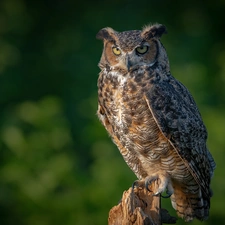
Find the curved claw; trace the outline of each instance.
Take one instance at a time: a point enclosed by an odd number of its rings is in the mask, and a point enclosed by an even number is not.
[[[132,185],[132,189],[136,188],[134,187],[139,187],[139,183],[138,185],[139,181],[137,180],[135,181],[134,181]]]
[[[171,186],[168,186],[166,192],[167,195],[165,196],[161,195],[162,198],[170,198],[173,193],[173,188],[172,190]]]
[[[152,192],[152,190],[150,190],[148,186],[149,186],[150,183],[149,182],[145,182],[145,187],[147,191]]]
[[[161,195],[162,198],[170,198],[172,194],[168,194],[168,192],[166,196]]]
[[[160,195],[160,197],[165,198],[171,198],[169,197],[173,194],[168,194],[168,192],[166,196],[164,196],[160,193],[156,193],[154,194],[153,195],[153,196],[157,196]]]

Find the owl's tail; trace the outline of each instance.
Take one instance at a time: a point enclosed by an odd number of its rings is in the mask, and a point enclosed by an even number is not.
[[[174,188],[174,192],[172,196],[171,195],[171,200],[173,208],[177,211],[178,216],[182,218],[187,222],[191,221],[195,218],[199,219],[200,220],[204,220],[208,218],[210,205],[210,201],[209,197],[204,197],[201,190],[198,185],[194,186],[192,186],[192,190],[188,190],[187,188],[188,187],[175,185]]]

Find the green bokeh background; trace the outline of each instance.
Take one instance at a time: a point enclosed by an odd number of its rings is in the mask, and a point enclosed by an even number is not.
[[[5,225],[85,225],[89,224],[98,225],[107,224],[107,219],[110,208],[118,203],[124,190],[128,189],[136,178],[127,166],[96,116],[97,104],[97,81],[99,70],[97,66],[102,50],[102,42],[95,39],[95,35],[101,28],[109,26],[119,31],[131,29],[140,29],[144,25],[157,22],[167,25],[168,33],[162,37],[162,41],[168,52],[172,74],[190,90],[198,105],[209,133],[208,144],[217,164],[212,186],[214,193],[211,204],[210,217],[204,224],[225,224],[225,181],[224,177],[225,165],[225,47],[225,0],[203,1],[184,1],[142,0],[86,1],[48,0],[44,1],[32,0],[0,0],[0,154],[0,224]],[[169,200],[164,200],[162,205],[175,215]],[[177,224],[185,224],[180,218]],[[202,224],[195,220],[192,224]]]

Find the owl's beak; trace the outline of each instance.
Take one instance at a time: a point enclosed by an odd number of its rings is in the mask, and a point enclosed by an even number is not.
[[[129,54],[126,54],[125,59],[125,64],[128,71],[130,71],[130,69],[132,66],[133,65]]]

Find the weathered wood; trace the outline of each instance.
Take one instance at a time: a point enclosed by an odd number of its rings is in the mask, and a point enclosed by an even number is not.
[[[175,223],[176,219],[170,216],[166,210],[161,210],[161,203],[160,196],[154,196],[153,194],[155,191],[157,183],[152,183],[150,188],[153,192],[150,192],[144,188],[139,187],[131,188],[128,191],[124,191],[122,199],[120,203],[112,208],[109,213],[108,221],[108,225],[160,225],[164,222],[169,223]]]

